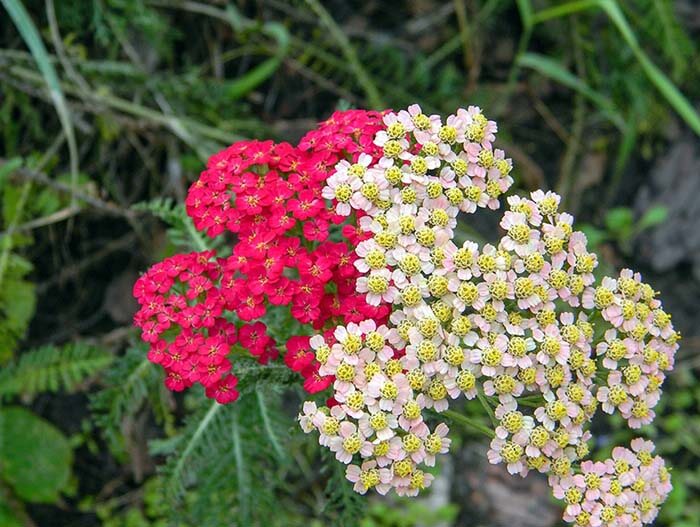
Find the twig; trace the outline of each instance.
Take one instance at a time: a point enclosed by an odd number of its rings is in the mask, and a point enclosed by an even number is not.
[[[227,144],[243,139],[238,135],[229,133],[204,124],[187,117],[175,117],[167,116],[155,110],[106,93],[91,92],[85,95],[85,99],[98,104],[102,104],[125,113],[146,119],[154,123],[167,127],[177,135],[178,127],[184,126],[204,137]],[[17,77],[35,83],[43,82],[41,76],[30,70],[17,66],[12,66],[6,70]],[[68,94],[80,98],[82,94],[74,86],[62,83],[62,89]]]
[[[26,181],[22,188],[20,196],[16,204],[13,216],[7,230],[7,235],[2,237],[2,252],[0,255],[0,285],[2,284],[9,259],[9,254],[13,247],[13,235],[19,222],[28,197],[31,189],[31,181]],[[39,170],[43,168],[55,154],[64,142],[66,138],[65,132],[61,132],[43,155],[38,164]],[[23,170],[22,168],[18,168],[12,171],[12,174],[16,174]],[[0,168],[7,163],[0,160]]]
[[[447,410],[441,413],[452,420],[468,427],[485,435],[490,438],[496,437],[494,431],[488,427],[454,410]]]
[[[519,174],[521,174],[524,182],[528,189],[543,189],[547,188],[547,183],[545,178],[543,169],[523,150],[519,147],[499,137],[498,142],[499,146],[503,147],[512,157]]]
[[[37,527],[37,525],[28,514],[22,502],[14,494],[10,487],[7,485],[0,479],[0,496],[3,502],[7,504],[12,512],[21,522],[26,527]]]
[[[14,176],[18,177],[22,180],[37,182],[50,187],[58,191],[73,195],[77,199],[107,214],[129,218],[133,218],[136,214],[129,210],[121,208],[115,205],[92,196],[80,191],[74,191],[71,186],[58,181],[53,180],[43,173],[25,168],[19,168],[14,172]],[[6,165],[7,161],[0,158],[0,167]]]
[[[12,220],[9,225],[7,231],[7,235],[2,237],[2,242],[0,258],[0,286],[2,286],[9,259],[10,252],[12,251],[13,245],[13,235],[16,231],[16,227],[23,213],[32,185],[30,181],[26,181],[22,187],[19,198],[16,203]]]
[[[352,103],[358,103],[358,97],[354,94],[312,70],[306,67],[301,63],[295,59],[287,57],[283,62],[293,71],[298,73],[307,78],[322,88],[334,93],[340,97]]]
[[[41,283],[37,286],[37,292],[41,294],[57,284],[72,278],[116,251],[133,247],[137,237],[135,233],[131,232],[124,236],[110,242],[99,250],[93,253],[73,266],[63,268],[59,273],[55,273],[49,280]]]
[[[538,112],[545,122],[560,139],[564,143],[568,143],[570,140],[570,135],[561,123],[533,89],[528,85],[526,89],[533,103],[534,108]]]
[[[56,51],[56,55],[69,78],[84,92],[90,92],[91,88],[85,79],[77,71],[69,60],[65,51],[60,33],[58,24],[55,13],[55,9],[53,0],[46,0],[46,10],[52,42]]]
[[[477,397],[479,401],[489,417],[494,427],[498,425],[498,422],[495,416],[493,409],[488,401],[485,396],[480,389],[476,390]]]
[[[22,232],[31,230],[60,222],[70,218],[81,212],[81,208],[77,206],[69,206],[49,215],[38,218],[17,226],[14,228],[13,232]],[[11,235],[9,230],[5,232],[0,232],[0,238]]]
[[[502,93],[499,99],[494,106],[494,115],[500,117],[506,109],[510,99],[515,91],[520,70],[519,60],[525,53],[529,46],[532,35],[533,28],[527,20],[523,20],[523,29],[519,41],[516,53],[509,71],[505,89]]]

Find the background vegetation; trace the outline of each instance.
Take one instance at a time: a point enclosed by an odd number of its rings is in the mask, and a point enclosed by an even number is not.
[[[255,137],[294,141],[337,107],[398,108],[417,101],[428,111],[447,114],[460,105],[477,104],[500,125],[500,145],[514,157],[517,189],[553,188],[561,193],[609,267],[633,266],[656,285],[685,338],[657,423],[647,430],[672,465],[675,489],[657,524],[687,527],[700,525],[700,400],[697,302],[700,274],[700,170],[699,63],[700,7],[691,0],[579,0],[570,2],[525,0],[418,0],[407,2],[169,0],[0,0],[0,505],[0,526],[151,526],[350,525],[377,526],[446,525],[554,526],[559,514],[535,479],[522,484],[478,463],[478,441],[464,432],[431,497],[410,502],[358,499],[347,487],[337,463],[326,463],[311,439],[301,437],[293,421],[300,397],[297,379],[283,366],[258,367],[252,362],[237,362],[242,398],[232,406],[213,406],[196,389],[180,397],[165,391],[159,369],[148,362],[130,321],[135,308],[130,288],[141,270],[170,253],[203,245],[179,204],[209,155],[239,138]],[[629,434],[622,427],[601,430],[599,450]],[[522,497],[533,506],[508,511]]]

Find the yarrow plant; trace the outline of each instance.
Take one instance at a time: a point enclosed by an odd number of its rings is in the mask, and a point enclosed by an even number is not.
[[[298,421],[305,432],[317,432],[320,444],[332,451],[357,491],[415,495],[434,479],[426,469],[451,447],[445,419],[470,424],[491,437],[488,459],[523,477],[533,470],[547,475],[555,496],[566,503],[564,519],[578,526],[633,526],[651,523],[671,489],[669,472],[649,441],[635,439],[629,447],[614,447],[610,460],[589,461],[590,423],[598,411],[620,414],[633,430],[651,422],[665,376],[673,366],[679,338],[655,291],[630,269],[598,281],[594,273],[598,262],[583,233],[574,230],[572,216],[559,210],[560,196],[548,191],[504,198],[512,183],[510,158],[493,146],[498,126],[475,107],[460,109],[445,120],[414,105],[400,112],[339,112],[295,146],[252,142],[240,143],[213,157],[207,169],[189,191],[187,206],[197,228],[214,237],[228,230],[237,236],[231,256],[218,258],[212,251],[174,257],[151,268],[134,286],[141,308],[135,319],[151,349],[148,358],[166,368],[168,387],[178,390],[198,382],[220,403],[236,399],[230,359],[235,343],[264,363],[275,358],[280,345],[267,334],[263,320],[268,309],[284,305],[307,332],[287,337],[284,362],[304,377],[307,392],[331,391],[326,405],[307,400]],[[459,214],[499,208],[503,200],[508,204],[499,224],[505,233],[496,244],[456,243]],[[483,405],[495,422],[492,428],[474,422],[448,407],[461,398]]]

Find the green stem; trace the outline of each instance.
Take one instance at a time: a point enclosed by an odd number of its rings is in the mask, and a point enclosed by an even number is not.
[[[481,433],[490,438],[494,438],[495,434],[492,429],[460,413],[453,410],[447,410],[441,413],[453,421],[454,421]]]
[[[477,397],[482,406],[488,415],[494,427],[498,426],[498,422],[496,418],[493,410],[491,406],[485,396],[480,389],[477,389]]]

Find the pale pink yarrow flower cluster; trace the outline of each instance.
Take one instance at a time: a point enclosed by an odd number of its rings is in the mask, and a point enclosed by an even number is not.
[[[420,463],[431,465],[436,454],[448,451],[447,425],[441,424],[431,433],[426,423],[427,411],[442,412],[460,395],[491,405],[497,421],[487,458],[493,463],[504,463],[510,473],[525,475],[532,469],[549,475],[557,496],[582,497],[568,506],[565,519],[582,526],[647,524],[670,489],[663,461],[635,465],[627,451],[617,450],[618,457],[648,477],[649,488],[628,491],[628,473],[619,479],[623,489],[613,505],[609,505],[607,485],[582,489],[581,481],[605,480],[617,458],[600,465],[582,461],[588,454],[589,425],[600,404],[605,412],[619,411],[633,429],[652,420],[665,373],[671,368],[679,337],[651,287],[629,270],[595,284],[596,255],[588,251],[586,235],[573,229],[573,216],[559,211],[560,197],[552,192],[535,191],[529,196],[511,196],[500,224],[505,233],[497,244],[454,243],[458,213],[498,208],[501,195],[512,185],[511,164],[502,151],[493,148],[497,127],[475,107],[459,110],[444,121],[438,116],[426,116],[416,104],[403,111],[384,114],[385,128],[374,138],[384,155],[373,158],[362,153],[355,164],[341,163],[328,183],[327,196],[339,179],[353,193],[348,206],[335,208],[339,215],[359,214],[361,230],[371,236],[357,245],[358,292],[365,293],[368,304],[391,304],[390,326],[377,328],[372,321],[337,328],[332,338],[313,337],[322,374],[334,375],[334,408],[307,408],[304,430],[319,430],[321,443],[349,466],[347,475],[360,493],[372,487],[384,494],[392,487],[400,494],[413,494],[430,483],[431,476],[418,467]]]

